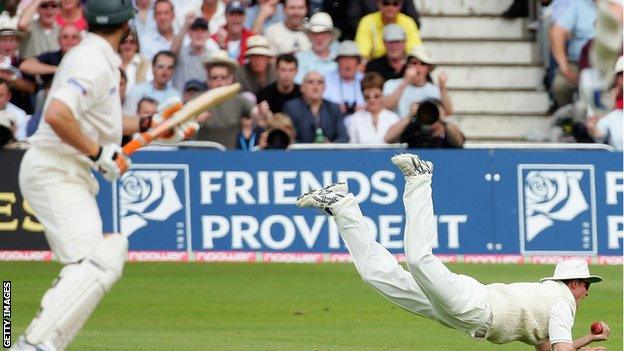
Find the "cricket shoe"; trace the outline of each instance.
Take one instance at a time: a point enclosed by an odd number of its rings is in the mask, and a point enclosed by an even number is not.
[[[432,162],[422,160],[417,155],[405,153],[403,154],[396,155],[391,158],[391,162],[400,169],[404,176],[414,176],[428,174],[432,174],[433,168]]]
[[[31,344],[27,342],[24,336],[21,336],[15,344],[11,347],[10,351],[56,351],[56,349],[51,342],[46,342],[41,344],[35,345]]]
[[[335,183],[320,189],[313,190],[300,196],[296,202],[297,207],[309,207],[321,209],[331,215],[333,215],[333,211],[331,210],[331,206],[348,195],[348,189],[347,184],[343,182],[338,183]]]

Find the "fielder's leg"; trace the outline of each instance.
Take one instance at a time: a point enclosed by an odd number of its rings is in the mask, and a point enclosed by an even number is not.
[[[487,293],[484,285],[470,277],[453,273],[432,253],[432,248],[437,236],[437,224],[434,217],[431,193],[431,182],[433,165],[429,162],[420,160],[417,155],[403,154],[392,157],[392,162],[405,174],[406,184],[404,198],[406,217],[405,237],[404,241],[406,258],[412,275],[431,303],[438,316],[447,324],[457,329],[468,332],[474,332],[485,324],[490,316],[490,308],[486,297]]]
[[[313,207],[321,209],[333,215],[341,235],[353,259],[355,267],[365,283],[392,302],[409,311],[430,318],[435,318],[429,302],[410,274],[402,267],[388,250],[378,243],[368,230],[358,204],[352,194],[348,193],[346,184],[340,183],[302,195],[297,201],[297,207]]]

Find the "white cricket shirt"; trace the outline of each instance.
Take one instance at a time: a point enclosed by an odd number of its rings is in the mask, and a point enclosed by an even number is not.
[[[122,135],[122,116],[119,92],[120,73],[119,69],[121,61],[116,52],[106,40],[95,34],[89,33],[81,43],[66,54],[60,64],[53,80],[44,108],[44,113],[52,99],[57,99],[67,106],[72,112],[78,123],[82,132],[88,137],[100,145],[112,143],[120,144]],[[60,153],[67,154],[86,159],[84,154],[62,141],[43,117],[36,132],[30,139],[31,144],[37,146],[55,150]]]

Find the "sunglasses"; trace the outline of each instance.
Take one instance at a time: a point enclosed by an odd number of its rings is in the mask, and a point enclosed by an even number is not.
[[[378,99],[382,97],[382,94],[378,93],[376,93],[374,94],[364,95],[364,99],[368,101],[369,100]]]
[[[588,291],[590,287],[591,283],[590,281],[582,281],[585,286],[585,289]]]
[[[59,6],[57,3],[53,2],[47,2],[45,3],[41,3],[39,6],[39,8],[44,9],[52,8],[53,9],[60,7]]]
[[[385,6],[393,6],[397,7],[400,6],[401,2],[401,1],[384,0],[383,2],[382,0],[382,5]]]

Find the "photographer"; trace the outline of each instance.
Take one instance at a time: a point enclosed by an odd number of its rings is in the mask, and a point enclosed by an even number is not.
[[[410,110],[410,117],[403,119],[391,127],[386,134],[384,139],[388,143],[402,142],[408,144],[408,148],[462,148],[465,141],[465,137],[458,127],[444,118],[442,110],[439,100],[426,100],[419,103],[412,103]]]

